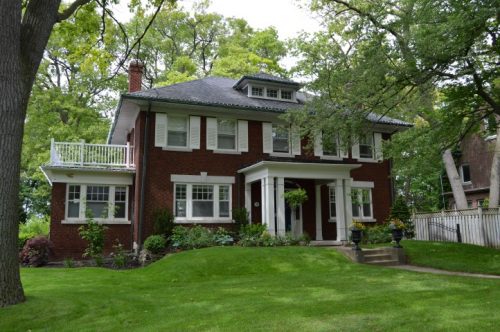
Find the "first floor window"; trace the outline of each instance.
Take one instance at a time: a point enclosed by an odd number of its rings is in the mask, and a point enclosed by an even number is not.
[[[230,218],[231,196],[231,185],[207,184],[181,184],[177,183],[175,186],[175,199],[174,203],[175,211],[175,217],[183,219],[191,219],[189,218],[206,219]]]
[[[335,191],[335,187],[329,187],[329,202],[330,214],[330,218],[336,218],[336,200]]]
[[[87,218],[93,218],[99,220],[125,220],[128,216],[128,188],[125,186],[102,185],[71,184],[67,186],[67,198],[66,205],[67,207],[66,218],[76,220],[83,220]]]
[[[86,205],[87,213],[93,218],[107,218],[108,214],[109,194],[109,186],[87,186],[86,201],[87,207]]]
[[[289,130],[287,127],[276,125],[273,124],[272,130],[273,148],[273,152],[284,153],[289,153],[290,149],[289,143],[290,139]]]
[[[373,133],[369,133],[360,137],[359,146],[360,157],[363,158],[373,158],[373,153],[374,147],[373,149],[374,144],[374,140]]]
[[[227,150],[236,150],[236,121],[227,119],[218,119],[217,122],[218,127],[217,134],[218,134],[217,141],[218,149]]]
[[[353,188],[351,192],[352,206],[352,216],[355,218],[372,218],[372,206],[371,193],[371,189],[359,188]]]

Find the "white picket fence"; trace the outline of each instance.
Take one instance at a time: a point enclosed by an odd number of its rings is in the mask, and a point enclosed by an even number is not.
[[[431,213],[420,213],[416,214],[412,217],[415,226],[416,240],[439,241],[458,242],[457,229],[460,228],[461,242],[466,243],[489,247],[500,248],[500,209],[494,209],[479,208],[475,209],[446,211]]]

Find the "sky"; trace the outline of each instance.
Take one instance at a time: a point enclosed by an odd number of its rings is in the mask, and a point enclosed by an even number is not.
[[[308,10],[299,6],[302,2],[302,6],[305,1],[293,0],[211,0],[208,11],[218,13],[226,17],[244,18],[253,28],[262,29],[273,26],[277,29],[280,39],[283,40],[296,37],[300,31],[312,32],[318,31],[321,28],[319,23]],[[113,9],[121,21],[126,20],[130,17],[126,6],[122,5]],[[281,63],[285,68],[290,69],[295,63],[298,60],[292,57],[287,57]],[[196,0],[180,0],[178,3],[186,9],[191,9],[194,3],[199,2]]]

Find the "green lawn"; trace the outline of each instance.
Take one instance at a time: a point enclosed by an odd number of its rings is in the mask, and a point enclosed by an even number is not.
[[[443,242],[413,241],[406,240],[401,242],[410,261],[410,264],[414,265],[437,268],[452,271],[457,271],[475,273],[480,273],[500,275],[500,250],[492,248],[487,248],[479,246],[466,244]],[[363,246],[369,248],[392,245],[392,244],[375,244]]]
[[[424,274],[351,263],[333,249],[302,247],[262,248],[225,247],[188,251],[173,255],[143,269],[115,271],[98,268],[60,269],[23,269],[22,275],[27,297],[26,303],[0,310],[0,331],[182,331],[333,331],[398,331],[433,330],[444,331],[497,330],[500,319],[500,280],[496,280]]]

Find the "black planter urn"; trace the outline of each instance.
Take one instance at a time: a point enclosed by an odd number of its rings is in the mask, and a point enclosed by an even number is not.
[[[392,232],[392,237],[396,244],[394,247],[395,248],[402,248],[402,246],[400,244],[401,239],[402,241],[403,235],[403,230],[401,229],[393,229]]]
[[[354,245],[352,249],[353,250],[361,251],[361,247],[360,249],[359,244],[361,242],[362,236],[362,230],[354,229],[352,229],[351,232],[352,241],[354,242]]]

